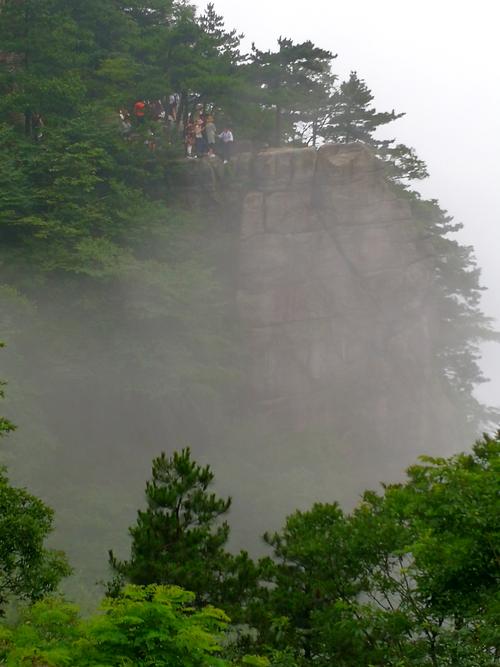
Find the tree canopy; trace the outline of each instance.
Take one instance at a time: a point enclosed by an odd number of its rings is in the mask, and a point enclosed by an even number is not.
[[[229,526],[227,522],[218,523],[218,519],[229,512],[231,498],[223,499],[208,491],[214,476],[208,466],[202,467],[192,460],[189,448],[168,458],[163,454],[153,461],[152,479],[146,485],[147,510],[139,511],[136,525],[130,528],[132,543],[130,561],[118,561],[111,552],[110,559],[113,570],[127,581],[134,584],[176,584],[196,593],[200,601],[212,601],[224,568],[225,554],[224,548],[229,537]]]
[[[107,599],[102,606],[102,612],[83,621],[77,607],[56,599],[50,599],[37,603],[25,613],[21,623],[13,629],[0,628],[0,657],[13,667],[20,667],[28,661],[59,667],[82,667],[98,665],[121,666],[125,664],[173,667],[228,667],[232,665],[253,665],[257,667],[266,667],[270,664],[266,659],[247,655],[238,663],[222,658],[224,634],[230,620],[221,610],[211,607],[195,610],[192,606],[194,595],[175,586],[129,586],[115,599]]]
[[[252,631],[240,635],[231,651],[237,656],[249,651],[268,655],[273,664],[322,665],[399,667],[417,664],[436,666],[459,664],[465,667],[491,666],[498,663],[500,640],[498,617],[498,598],[500,587],[499,535],[500,499],[498,492],[500,473],[500,431],[495,437],[485,435],[469,452],[445,458],[423,457],[407,470],[407,480],[398,484],[383,485],[382,492],[366,491],[357,507],[348,514],[335,503],[315,504],[309,511],[298,511],[288,517],[282,530],[264,535],[264,541],[273,552],[253,565],[252,585],[240,592],[238,610],[229,596],[219,561],[203,557],[205,582],[212,578],[212,591],[219,587],[219,605]],[[149,580],[170,585],[179,579],[179,553],[169,548],[160,557],[153,543],[148,568]],[[177,481],[171,477],[168,488],[174,498]],[[190,563],[193,572],[197,566],[189,554],[181,562]],[[187,456],[185,452],[172,458],[178,462]],[[197,469],[193,462],[188,466],[192,472]],[[163,570],[153,569],[162,562]]]

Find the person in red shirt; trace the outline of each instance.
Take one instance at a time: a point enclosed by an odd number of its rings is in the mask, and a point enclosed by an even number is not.
[[[135,103],[134,108],[134,113],[136,120],[138,124],[143,124],[145,120],[145,116],[146,108],[145,102],[141,100],[140,100]]]

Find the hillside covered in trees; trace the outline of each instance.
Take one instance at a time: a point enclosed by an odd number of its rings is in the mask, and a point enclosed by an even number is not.
[[[2,460],[9,470],[0,476],[0,604],[9,617],[1,631],[0,652],[6,664],[80,665],[117,664],[213,665],[459,665],[481,667],[498,663],[498,437],[485,437],[471,453],[453,456],[495,423],[496,412],[477,401],[473,389],[484,380],[478,363],[480,342],[498,337],[480,308],[481,287],[472,249],[454,240],[460,227],[436,201],[422,199],[416,187],[428,170],[413,148],[392,137],[391,124],[404,114],[376,109],[371,88],[356,71],[344,82],[335,73],[335,54],[312,43],[279,38],[274,49],[243,51],[239,31],[228,29],[212,4],[202,14],[182,0],[5,0],[0,3],[0,305],[1,373],[9,388],[1,422]],[[392,471],[406,466],[405,414],[387,449],[369,414],[362,422],[364,391],[350,394],[342,377],[334,395],[345,423],[327,429],[315,423],[301,429],[286,423],[262,428],[249,380],[254,370],[234,292],[241,284],[238,262],[242,199],[260,177],[256,166],[292,147],[305,156],[327,143],[364,146],[383,176],[385,192],[411,212],[412,231],[425,246],[432,317],[428,363],[453,416],[446,457],[427,440],[418,446],[433,456],[409,468],[406,482],[367,492],[352,510],[358,452],[373,446],[373,458],[392,458]],[[231,129],[235,141],[227,163],[203,149],[196,160],[188,160],[189,130],[199,117],[214,119],[219,131]],[[132,524],[151,459],[154,474],[146,489],[147,506]],[[86,618],[103,590],[107,591],[103,613]],[[214,464],[223,498],[209,492],[214,474],[206,464]],[[85,610],[49,596],[62,585],[65,594]],[[367,372],[366,385],[374,396],[380,377]],[[268,469],[261,467],[261,452],[271,452]],[[242,175],[243,165],[253,164],[251,176]],[[271,532],[258,539],[262,521]],[[217,183],[210,191],[204,177]]]

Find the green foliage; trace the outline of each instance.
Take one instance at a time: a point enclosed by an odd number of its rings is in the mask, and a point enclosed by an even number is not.
[[[356,72],[351,72],[350,77],[337,88],[330,82],[326,81],[325,92],[313,115],[314,120],[303,128],[303,133],[312,137],[314,145],[318,136],[324,140],[342,143],[362,142],[373,148],[376,153],[385,163],[388,177],[398,183],[426,178],[428,174],[425,163],[418,157],[414,149],[392,139],[381,139],[375,134],[379,129],[403,117],[405,113],[387,112],[380,112],[372,105],[374,97],[364,80],[360,79]]]
[[[147,510],[138,512],[137,524],[129,530],[132,540],[131,557],[129,561],[118,561],[111,552],[110,559],[111,565],[118,575],[135,584],[177,584],[196,592],[198,602],[213,600],[225,559],[224,547],[230,534],[227,522],[216,524],[219,518],[228,512],[232,499],[221,499],[208,491],[214,476],[209,467],[202,467],[192,460],[189,448],[168,458],[163,454],[153,461],[152,480],[146,484]]]
[[[4,471],[0,471],[0,609],[4,607],[10,597],[27,600],[36,600],[56,589],[61,579],[71,573],[63,553],[45,548],[44,542],[52,530],[53,512],[40,500],[23,489],[18,489],[11,486]]]
[[[291,39],[279,38],[277,51],[262,51],[253,46],[248,72],[249,76],[258,85],[260,101],[265,107],[274,109],[275,119],[273,145],[277,146],[292,133],[294,123],[299,122],[310,107],[314,105],[317,99],[324,91],[324,76],[329,70],[330,63],[334,57],[330,52],[315,46],[311,41],[295,44]]]
[[[323,136],[328,140],[344,143],[349,143],[355,141],[362,141],[369,144],[377,144],[377,146],[387,145],[388,142],[377,141],[372,137],[375,130],[382,126],[401,118],[405,114],[397,114],[393,111],[389,112],[378,112],[370,105],[374,98],[364,81],[359,79],[356,72],[351,72],[349,80],[342,83],[332,99],[332,108],[329,119],[323,128]]]
[[[405,549],[412,558],[405,568],[429,609],[437,616],[452,618],[462,626],[468,617],[478,617],[487,608],[492,595],[500,585],[500,564],[498,558],[498,550],[500,535],[500,497],[498,493],[498,484],[500,477],[500,432],[494,437],[486,436],[474,446],[472,453],[457,455],[448,460],[422,456],[422,464],[409,467],[407,484],[386,487],[383,507],[389,518],[397,521],[398,527],[405,530]],[[377,511],[378,500],[367,495],[366,500]]]
[[[14,667],[24,665],[28,663],[49,665],[55,667],[80,664],[75,658],[76,647],[82,639],[81,624],[78,607],[55,598],[47,598],[32,605],[24,611],[18,623],[14,628],[2,627],[0,637],[0,655],[2,663]]]
[[[492,327],[492,320],[482,313],[480,303],[483,289],[480,284],[480,273],[475,260],[472,247],[460,245],[451,235],[463,228],[434,200],[424,200],[415,192],[405,192],[417,225],[432,249],[435,276],[437,313],[439,318],[439,327],[434,338],[434,352],[436,364],[440,371],[440,375],[452,402],[466,418],[464,439],[474,438],[479,429],[492,428],[498,423],[498,412],[484,406],[474,397],[474,387],[486,381],[479,364],[481,341],[499,340],[499,335]]]
[[[230,619],[221,610],[208,606],[198,609],[193,608],[194,595],[177,587],[150,586],[146,587],[127,586],[118,598],[105,600],[101,612],[84,621],[79,617],[78,608],[56,599],[47,599],[32,606],[25,614],[21,622],[14,629],[0,628],[0,660],[10,667],[20,667],[27,664],[43,664],[52,667],[83,667],[101,665],[120,667],[124,665],[150,665],[171,667],[229,667],[231,663],[223,658],[222,640]],[[265,667],[271,663],[264,657],[246,656],[237,664]]]
[[[194,595],[176,587],[164,587],[150,586],[145,588],[127,587],[117,599],[108,600],[104,605],[105,614],[91,620],[87,631],[90,644],[86,651],[90,664],[120,665],[125,664],[148,664],[184,667],[202,666],[209,663],[222,666],[226,662],[216,657],[222,650],[217,638],[221,634],[229,620],[222,611],[208,606],[198,611],[193,609]]]
[[[500,436],[500,432],[494,437],[484,436],[469,454],[461,454],[448,459],[422,458],[421,464],[409,467],[407,483],[385,487],[382,495],[366,491],[361,504],[348,516],[335,505],[315,505],[310,512],[297,512],[288,518],[283,531],[264,538],[273,549],[274,557],[261,562],[263,578],[272,585],[261,593],[263,611],[252,619],[260,626],[261,640],[279,650],[292,650],[301,664],[356,666],[446,665],[483,666],[496,664],[500,641],[498,607],[500,584],[500,498],[498,493],[500,474]]]
[[[17,627],[0,626],[0,658],[5,665],[20,667],[28,662],[56,667],[95,665],[140,665],[292,667],[312,665],[350,667],[408,667],[418,665],[433,667],[492,667],[498,663],[500,591],[500,432],[477,442],[470,453],[458,454],[448,459],[425,457],[408,469],[406,482],[384,486],[381,493],[366,491],[360,504],[348,515],[336,504],[315,504],[310,511],[298,511],[289,517],[281,531],[263,537],[274,553],[256,566],[248,558],[246,566],[260,581],[242,598],[237,626],[231,626],[225,611],[200,603],[209,597],[207,582],[221,564],[200,547],[215,537],[227,539],[225,531],[210,531],[210,522],[227,511],[229,504],[206,491],[213,479],[210,469],[192,462],[189,450],[155,460],[152,481],[148,483],[149,511],[140,513],[137,527],[131,528],[134,544],[142,547],[142,565],[150,556],[150,568],[162,562],[166,579],[180,578],[184,564],[193,576],[201,558],[206,570],[202,593],[190,593],[175,585],[125,586],[103,601],[102,612],[82,622],[76,607],[56,599],[45,599],[28,608]],[[211,581],[210,595],[219,595],[223,608],[232,605],[224,577]],[[163,560],[157,549],[159,532],[172,557]],[[50,527],[50,518],[39,502],[37,523]],[[34,600],[50,588],[30,596]],[[245,570],[240,556],[239,571]],[[17,535],[23,531],[14,523]],[[34,516],[31,508],[24,517]]]
[[[500,498],[497,491],[500,474],[500,432],[494,437],[486,436],[475,445],[472,452],[443,459],[424,457],[407,471],[407,482],[383,487],[381,495],[367,490],[360,504],[348,515],[336,504],[315,504],[309,512],[298,511],[289,517],[281,531],[263,537],[274,553],[255,564],[241,555],[225,562],[234,564],[234,582],[252,584],[241,588],[236,598],[227,584],[229,568],[221,569],[222,560],[205,559],[206,583],[215,572],[219,578],[211,583],[210,597],[219,596],[219,606],[230,610],[238,625],[232,628],[227,652],[248,664],[266,664],[262,658],[243,658],[253,649],[267,657],[272,665],[339,665],[343,667],[403,667],[416,664],[438,666],[459,664],[468,667],[492,667],[500,642],[498,607],[500,586],[499,537]],[[184,483],[187,476],[210,472],[195,466],[186,450],[169,461],[169,473],[175,460],[185,474],[169,474],[167,487],[154,487],[155,508],[179,507],[179,517],[186,516],[183,501],[188,505],[186,525],[191,526],[195,509],[205,505],[188,499],[191,486]],[[157,554],[154,565],[163,561],[152,536],[160,531],[143,521],[141,538],[146,533],[151,541],[141,541],[143,562],[147,553]],[[163,535],[173,534],[175,521],[171,511]],[[184,559],[196,571],[197,565],[189,553]],[[169,577],[179,576],[171,560]],[[133,536],[137,544],[137,528]]]

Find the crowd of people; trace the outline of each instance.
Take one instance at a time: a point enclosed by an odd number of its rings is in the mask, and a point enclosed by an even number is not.
[[[185,156],[189,159],[220,156],[224,164],[228,163],[231,157],[234,138],[231,127],[225,125],[223,131],[219,133],[216,126],[213,112],[208,113],[202,104],[198,104],[193,112],[188,114],[186,120],[179,115],[180,98],[178,94],[172,94],[163,100],[137,100],[131,111],[121,108],[119,113],[122,126],[123,135],[128,139],[132,139],[138,131],[145,134],[145,143],[150,150],[154,151],[162,137],[171,142],[174,136],[182,137],[185,149]]]
[[[225,164],[229,161],[234,140],[233,134],[230,127],[225,127],[222,133],[218,134],[213,115],[205,113],[202,107],[196,109],[195,114],[189,114],[187,122],[183,130],[187,158],[198,158],[206,156],[213,158],[219,152]]]

